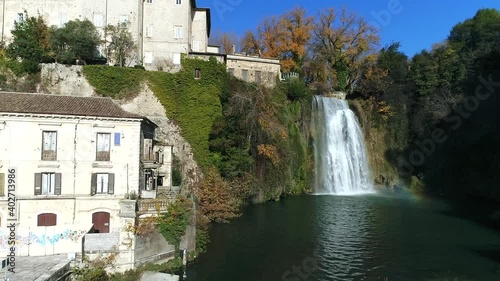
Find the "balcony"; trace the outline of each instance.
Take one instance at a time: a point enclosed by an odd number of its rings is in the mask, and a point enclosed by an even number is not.
[[[143,168],[148,169],[155,169],[160,167],[163,163],[163,155],[162,155],[158,152],[154,153],[145,153],[142,160],[143,166]]]
[[[137,205],[138,203],[138,213],[151,213],[166,212],[169,204],[175,200],[170,198],[166,198],[164,199],[142,199],[138,200]]]

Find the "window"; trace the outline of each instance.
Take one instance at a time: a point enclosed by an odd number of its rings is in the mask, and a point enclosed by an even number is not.
[[[61,173],[45,172],[43,173],[35,173],[35,178],[34,195],[61,195],[61,180],[62,176]]]
[[[153,0],[146,0],[146,3],[151,4],[153,3]]]
[[[153,63],[153,53],[151,52],[145,52],[144,55],[144,62],[145,64],[149,64]]]
[[[42,160],[55,161],[57,158],[57,132],[53,131],[43,131],[42,134]]]
[[[145,184],[144,186],[145,190],[149,191],[157,189],[156,188],[156,182],[154,176],[154,174],[152,170],[148,169],[149,170],[145,170],[144,178],[145,180]]]
[[[201,77],[201,70],[199,69],[195,69],[194,74],[194,78],[196,79],[200,79]]]
[[[197,52],[201,51],[200,50],[200,45],[201,45],[199,40],[193,40],[192,43],[192,51]]]
[[[235,72],[235,69],[233,68],[228,68],[228,70],[229,74],[234,76]]]
[[[176,5],[181,5],[182,4],[182,0],[176,0]]]
[[[110,144],[111,134],[109,133],[97,133],[97,145],[96,149],[97,153],[96,157],[96,161],[110,161]]]
[[[261,83],[261,71],[255,71],[255,82],[257,83]]]
[[[177,39],[181,39],[182,37],[182,26],[175,26],[174,29],[174,38]]]
[[[275,79],[275,74],[273,72],[269,72],[268,74],[268,78],[269,82],[273,83]]]
[[[146,28],[146,37],[151,38],[153,35],[153,27],[152,25],[148,25]]]
[[[5,175],[4,173],[0,173],[0,196],[5,196]]]
[[[244,69],[242,71],[242,79],[245,81],[249,80],[248,79],[248,70]]]
[[[120,15],[119,22],[121,24],[127,24],[128,22],[128,16],[126,15]]]
[[[114,174],[110,173],[94,173],[92,174],[91,183],[91,195],[100,194],[114,194]]]
[[[103,15],[98,14],[94,14],[94,23],[95,27],[99,28],[102,27],[103,27]]]
[[[59,16],[59,26],[62,27],[67,23],[67,15],[64,13],[60,13]]]
[[[181,54],[179,53],[174,53],[173,56],[173,64],[178,65],[180,65],[181,61]]]
[[[143,159],[146,161],[154,161],[153,144],[153,140],[151,139],[144,139],[144,155]]]
[[[57,215],[52,213],[42,213],[44,214],[39,214],[37,217],[37,226],[55,226],[57,223]]]
[[[16,17],[15,21],[18,22],[22,22],[24,19],[24,14],[22,13],[18,13],[16,16]]]

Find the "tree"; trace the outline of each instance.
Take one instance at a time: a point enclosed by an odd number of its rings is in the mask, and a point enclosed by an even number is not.
[[[261,44],[255,35],[252,31],[246,31],[241,41],[241,51],[246,53],[250,55],[260,55],[261,53],[261,48],[262,50]]]
[[[282,48],[284,32],[283,26],[278,18],[273,16],[265,19],[258,27],[258,36],[263,48],[262,53],[262,57],[273,58],[280,58]]]
[[[500,11],[493,9],[480,9],[472,19],[468,19],[463,22],[458,24],[453,27],[448,38],[448,40],[455,49],[468,52],[473,52],[472,56],[476,56],[480,53],[486,54],[493,49],[500,50],[500,37],[498,34],[498,30],[500,30]]]
[[[211,44],[215,45],[220,46],[222,53],[227,54],[232,54],[233,52],[233,46],[235,46],[237,41],[236,39],[236,35],[225,32],[222,32],[218,31],[211,39]]]
[[[315,54],[314,60],[320,60],[322,67],[318,68],[325,73],[321,76],[326,80],[321,82],[325,83],[331,88],[349,93],[353,91],[354,86],[360,77],[364,66],[375,58],[374,52],[378,44],[379,40],[376,29],[368,24],[363,17],[359,17],[352,13],[347,12],[345,8],[339,12],[331,8],[322,12],[316,22],[313,29],[313,50]]]
[[[134,55],[134,51],[136,47],[131,33],[128,30],[126,23],[122,23],[118,25],[108,25],[105,29],[106,36],[110,37],[110,41],[107,47],[107,57],[112,59],[122,67],[127,66],[127,60],[131,59]]]
[[[42,17],[39,15],[36,17],[29,17],[28,13],[25,11],[23,16],[24,20],[16,21],[14,25],[14,29],[11,32],[13,36],[13,41],[8,46],[6,52],[8,57],[14,60],[21,59],[23,62],[23,67],[25,71],[32,72],[38,72],[38,63],[48,62],[51,60],[49,38],[49,29]]]
[[[83,63],[96,57],[98,53],[98,46],[100,43],[100,36],[96,28],[93,23],[86,19],[82,21],[77,19],[68,22],[61,28],[51,28],[51,42],[52,48],[55,52],[56,60],[63,63],[72,63],[76,60],[82,61]]]
[[[280,16],[280,21],[284,28],[282,37],[281,64],[284,71],[299,71],[302,65],[306,52],[306,47],[310,41],[313,21],[313,17],[305,17],[306,10],[302,8],[296,8]]]

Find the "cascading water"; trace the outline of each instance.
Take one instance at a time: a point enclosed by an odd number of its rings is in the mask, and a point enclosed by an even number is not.
[[[368,164],[368,160],[365,147],[362,133],[355,114],[350,110],[346,101],[338,99],[318,96],[314,96],[312,111],[312,132],[314,140],[315,176],[314,188],[316,194],[326,194],[349,195],[368,193],[373,192]]]

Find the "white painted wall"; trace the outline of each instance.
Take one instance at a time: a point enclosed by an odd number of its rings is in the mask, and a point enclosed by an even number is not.
[[[136,41],[138,49],[136,58],[132,65],[142,62],[148,70],[157,70],[161,65],[175,62],[174,54],[189,53],[194,33],[201,42],[200,49],[205,51],[208,43],[206,22],[206,12],[198,12],[192,9],[191,0],[182,0],[180,5],[177,5],[175,0],[152,0],[151,4],[144,0],[46,0],[42,1],[36,0],[0,0],[0,23],[3,27],[2,39],[9,43],[12,37],[10,32],[13,28],[18,13],[22,13],[26,10],[30,16],[40,14],[45,19],[49,26],[53,25],[60,26],[65,22],[76,19],[88,19],[95,24],[103,37],[104,33],[103,28],[108,24],[116,25],[122,21],[127,20],[130,32]],[[181,38],[174,38],[176,25],[181,31]],[[177,71],[178,67],[163,67],[168,70]],[[192,24],[194,17],[196,24]],[[102,46],[100,51],[105,52]]]
[[[119,203],[129,191],[135,191],[138,195],[140,160],[140,119],[111,119],[32,115],[31,117],[12,114],[0,114],[0,130],[0,173],[7,173],[7,168],[13,166],[18,168],[17,210],[19,222],[18,233],[21,238],[18,250],[18,255],[43,255],[81,251],[81,236],[92,227],[92,213],[100,211],[110,212],[110,232],[120,231],[122,227],[119,216],[120,207]],[[62,174],[61,187],[61,195],[34,195],[34,173],[53,172]],[[91,196],[90,190],[91,182],[91,173],[115,173],[114,194],[98,194]],[[42,134],[44,130],[57,131],[57,161],[41,161]],[[96,162],[96,136],[98,132],[111,133],[110,162]],[[50,227],[37,227],[37,216],[42,213],[57,213],[57,225]],[[0,234],[0,251],[6,247],[4,223],[3,219]],[[0,208],[3,218],[6,218],[7,197],[0,197]],[[114,133],[121,133],[120,145],[114,145]],[[27,243],[31,235],[31,246]],[[41,238],[47,234],[45,241]]]

